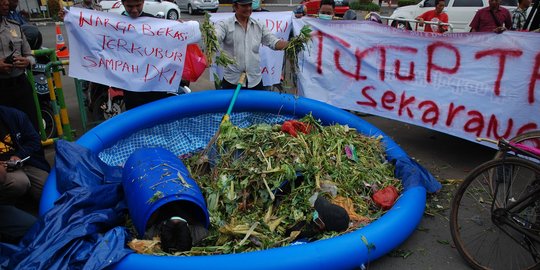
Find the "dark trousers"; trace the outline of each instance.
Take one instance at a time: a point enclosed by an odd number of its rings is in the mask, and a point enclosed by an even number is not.
[[[173,96],[172,95],[165,92],[136,92],[132,91],[124,90],[124,99],[126,110],[129,110],[147,103],[171,96]]]
[[[23,237],[29,228],[33,225],[36,220],[37,219],[28,213],[13,206],[9,205],[0,205],[0,241],[15,244]]]
[[[39,129],[37,115],[37,111],[34,100],[32,87],[28,81],[24,72],[22,75],[12,78],[0,79],[0,105],[2,105],[18,109],[26,113],[35,129],[39,132]]]
[[[237,86],[237,84],[233,84],[224,79],[222,79],[221,85],[221,89],[231,89],[235,90]],[[255,86],[250,88],[248,87],[243,87],[240,89],[257,90],[265,90],[264,86],[261,79],[261,82]],[[246,80],[246,84],[247,86],[247,82]]]

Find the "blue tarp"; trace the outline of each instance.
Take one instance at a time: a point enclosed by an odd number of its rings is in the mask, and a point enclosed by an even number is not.
[[[39,219],[17,246],[0,243],[0,269],[103,269],[119,261],[126,255],[134,251],[124,246],[128,239],[128,234],[126,228],[121,226],[125,223],[127,208],[125,204],[123,191],[120,183],[114,183],[118,178],[105,178],[105,175],[118,176],[119,169],[104,164],[94,153],[74,143],[59,140],[56,144],[56,164],[58,187],[63,187],[63,190],[59,190],[62,195],[55,203],[55,207]]]
[[[59,140],[56,144],[56,159],[55,166],[59,190],[61,197],[56,201],[55,206],[40,219],[17,246],[0,243],[0,268],[15,269],[104,269],[119,261],[125,256],[133,251],[125,246],[129,236],[124,225],[127,212],[121,182],[121,168],[110,166],[101,161],[97,155],[89,150],[77,144]],[[420,185],[425,187],[429,192],[437,191],[442,186],[420,165],[407,157],[393,160],[396,167],[396,177],[403,179],[403,184],[405,189]]]

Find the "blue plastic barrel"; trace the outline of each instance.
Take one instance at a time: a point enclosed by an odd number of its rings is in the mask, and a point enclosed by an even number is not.
[[[122,177],[125,196],[132,221],[140,237],[143,237],[147,227],[149,220],[159,220],[159,216],[176,215],[187,217],[188,221],[197,223],[208,228],[209,224],[209,215],[203,195],[195,180],[190,177],[187,169],[180,159],[168,150],[158,147],[153,148],[140,148],[133,152],[125,163]],[[165,209],[168,213],[164,213]]]

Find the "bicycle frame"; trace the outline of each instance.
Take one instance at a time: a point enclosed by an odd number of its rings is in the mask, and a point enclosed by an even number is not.
[[[530,228],[534,225],[518,216],[513,214],[515,212],[520,212],[540,199],[540,187],[536,187],[531,193],[531,194],[516,201],[503,208],[496,208],[494,199],[491,205],[492,219],[493,223],[507,235],[522,246],[531,253],[535,259],[540,259],[540,253],[530,245],[525,245],[522,240],[518,239],[507,231],[507,229],[501,225],[506,225],[525,236],[527,240],[532,240],[533,242],[540,243],[540,235],[536,235],[523,228],[526,227]],[[498,185],[493,196],[496,197],[498,190]]]
[[[513,213],[520,213],[528,207],[535,204],[535,202],[540,201],[540,185],[537,185],[528,195],[523,197],[518,200],[513,201],[507,197],[503,200],[512,202],[504,207],[496,207],[496,200],[499,190],[499,185],[496,185],[491,206],[492,220],[497,227],[512,239],[528,250],[536,261],[540,260],[540,252],[529,242],[525,242],[515,237],[502,225],[506,225],[523,235],[525,238],[524,240],[540,243],[540,235],[534,234],[524,228],[530,228],[535,225]],[[503,150],[505,153],[509,153],[513,152],[514,156],[522,158],[521,155],[540,161],[540,157],[535,154],[521,148],[520,148],[519,144],[512,144],[508,141],[501,139],[498,143],[499,149]],[[505,156],[503,156],[503,172],[504,176],[513,174],[513,172],[508,172],[504,166],[504,162]],[[507,189],[506,194],[510,194]],[[519,180],[515,179],[511,182]]]

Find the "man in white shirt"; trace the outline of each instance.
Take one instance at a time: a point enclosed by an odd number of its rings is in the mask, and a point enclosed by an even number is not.
[[[274,50],[282,50],[287,46],[288,42],[284,40],[280,40],[274,35],[262,24],[250,17],[252,13],[252,0],[233,0],[233,9],[235,12],[235,16],[223,21],[217,25],[216,30],[218,41],[223,44],[224,50],[235,59],[236,64],[231,64],[224,68],[224,77],[222,81],[222,89],[234,89],[239,81],[241,73],[245,72],[247,76],[247,80],[243,87],[249,89],[264,90],[260,65],[260,59],[259,50],[261,44],[266,46]]]

